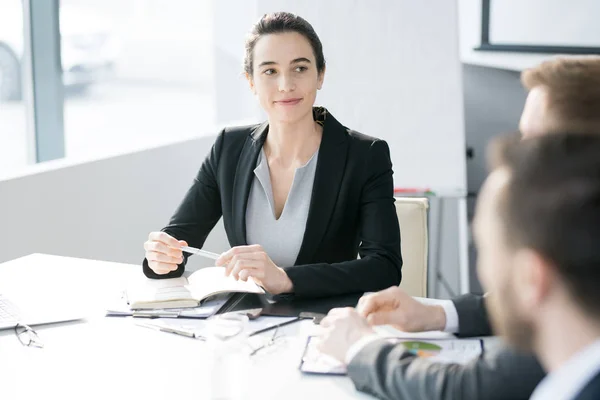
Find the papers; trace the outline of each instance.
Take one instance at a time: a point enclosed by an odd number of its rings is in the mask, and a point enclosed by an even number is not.
[[[179,308],[159,309],[137,310],[131,310],[125,298],[108,308],[106,312],[106,316],[129,316],[155,318],[206,318],[215,314],[226,304],[231,295],[222,295],[214,298],[203,301],[199,306],[192,308]]]
[[[404,346],[406,351],[420,357],[428,359],[435,362],[465,364],[475,359],[481,355],[483,351],[483,345],[481,340],[475,339],[466,339],[462,340],[454,339],[435,339],[415,338],[419,334],[411,333],[413,338],[408,338],[388,337],[387,339],[395,343],[400,346]],[[307,342],[304,354],[301,361],[300,370],[306,373],[336,375],[346,375],[346,365],[336,359],[320,352],[317,347],[319,338],[314,336],[310,336]]]
[[[390,338],[413,339],[426,339],[430,340],[441,339],[456,339],[456,336],[450,333],[441,331],[415,332],[407,332],[399,330],[394,327],[390,325],[382,325],[374,327],[374,328],[377,333],[383,337]]]
[[[336,359],[326,354],[320,352],[317,347],[319,341],[318,337],[310,336],[307,341],[306,348],[301,361],[300,370],[305,373],[333,375],[346,375],[347,371],[345,365]]]
[[[158,318],[151,321],[145,321],[142,323],[144,327],[151,327],[168,332],[177,333],[186,336],[200,338],[206,338],[207,328],[210,321],[198,319],[180,319]],[[261,316],[257,318],[249,321],[246,332],[248,336],[251,336],[269,329],[289,323],[299,319],[296,317],[279,317]]]

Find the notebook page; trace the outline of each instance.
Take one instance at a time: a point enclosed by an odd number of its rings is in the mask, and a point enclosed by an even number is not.
[[[221,267],[207,267],[194,272],[188,279],[189,284],[187,287],[195,299],[200,300],[217,293],[230,292],[264,293],[264,290],[259,286],[250,278],[245,282],[240,280],[236,281],[232,276],[224,277],[225,268]]]

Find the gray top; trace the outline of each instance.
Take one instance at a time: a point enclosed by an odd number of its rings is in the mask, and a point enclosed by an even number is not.
[[[246,211],[246,240],[248,244],[260,244],[269,256],[278,267],[284,267],[293,266],[298,256],[304,235],[311,200],[318,155],[318,149],[306,164],[296,169],[292,185],[279,220],[275,218],[274,200],[268,163],[263,149],[261,150],[254,173],[254,178],[250,191]]]

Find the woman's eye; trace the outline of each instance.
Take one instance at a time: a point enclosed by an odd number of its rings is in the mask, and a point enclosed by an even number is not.
[[[298,72],[303,72],[307,70],[308,68],[304,66],[300,66],[296,67],[295,71]]]
[[[266,75],[272,75],[276,72],[275,71],[274,69],[268,69],[263,72]]]

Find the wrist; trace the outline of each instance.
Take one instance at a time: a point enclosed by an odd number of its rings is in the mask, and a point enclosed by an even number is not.
[[[294,288],[293,283],[283,268],[278,267],[279,271],[280,270],[282,282],[281,287],[279,294],[286,293],[292,293]]]
[[[443,331],[446,325],[446,315],[445,311],[443,307],[439,305],[431,305],[432,317],[430,326],[428,326],[426,330],[430,330]]]

